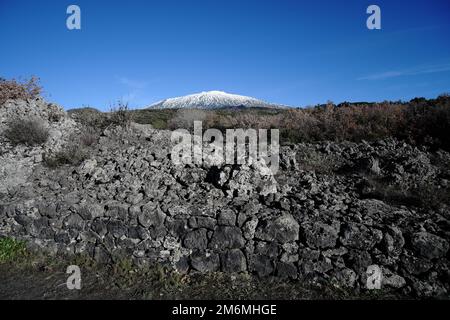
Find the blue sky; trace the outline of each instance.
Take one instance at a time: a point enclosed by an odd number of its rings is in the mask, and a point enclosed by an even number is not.
[[[450,90],[450,0],[376,0],[316,1],[260,0],[141,0],[116,1],[96,0],[0,0],[0,77],[10,78],[40,76],[47,98],[62,105],[68,109],[88,105],[107,111],[110,104],[119,99],[127,100],[132,107],[141,107],[165,98],[212,90],[218,90],[251,96],[272,102],[296,106],[303,106],[326,102],[359,101],[407,100],[417,96],[434,97]],[[382,30],[367,30],[366,25],[366,8],[372,4],[380,5],[382,15]],[[66,9],[71,3],[81,7],[82,29],[69,31],[66,27]]]

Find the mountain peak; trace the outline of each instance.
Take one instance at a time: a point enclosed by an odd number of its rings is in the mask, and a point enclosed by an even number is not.
[[[231,107],[258,108],[274,108],[281,107],[280,105],[272,104],[255,98],[234,94],[232,94],[217,90],[207,91],[175,98],[171,98],[163,100],[149,106],[150,109],[215,109]]]

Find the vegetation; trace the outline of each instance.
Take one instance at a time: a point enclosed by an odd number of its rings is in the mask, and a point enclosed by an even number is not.
[[[108,125],[117,126],[124,126],[126,127],[130,124],[131,120],[131,115],[129,111],[128,103],[122,102],[124,101],[119,100],[116,104],[110,107],[110,112],[108,120]]]
[[[33,99],[37,98],[42,92],[42,88],[39,82],[39,78],[33,76],[30,79],[22,81],[18,81],[14,79],[8,80],[0,78],[0,105],[4,104],[7,100],[12,99],[22,100]]]
[[[330,102],[324,105],[299,109],[288,109],[230,108],[215,110],[137,110],[129,111],[125,108],[120,109],[117,118],[122,120],[112,122],[123,123],[125,113],[129,116],[130,120],[143,124],[151,124],[158,129],[176,129],[180,128],[192,130],[194,120],[202,120],[204,129],[213,128],[224,130],[234,128],[250,128],[279,129],[281,142],[285,144],[304,142],[331,141],[366,141],[393,137],[415,144],[427,145],[435,149],[442,148],[450,151],[450,95],[444,94],[435,99],[416,98],[408,102],[356,103],[343,103],[336,105]],[[79,110],[71,112],[79,114]]]
[[[97,143],[98,139],[97,133],[93,131],[89,127],[84,129],[80,135],[73,135],[69,140],[68,144],[64,146],[61,150],[53,154],[44,154],[43,161],[44,159],[44,163],[47,167],[54,168],[59,167],[65,165],[70,165],[75,166],[81,164],[85,160],[89,158],[92,153],[91,148]]]
[[[24,144],[25,145],[33,146],[45,143],[49,136],[49,132],[41,120],[32,118],[16,118],[9,122],[5,131],[4,132],[4,136],[14,145]]]
[[[234,274],[227,274],[219,272],[204,274],[197,273],[187,274],[178,273],[169,267],[158,265],[137,267],[130,259],[118,259],[107,265],[97,263],[91,257],[82,254],[72,255],[59,254],[55,256],[43,252],[27,251],[25,243],[7,238],[0,240],[0,257],[8,257],[0,260],[0,299],[10,299],[15,296],[24,299],[71,299],[208,299],[362,299],[397,299],[403,297],[390,294],[384,291],[360,293],[333,285],[323,286],[306,285],[301,281],[293,281],[271,277],[267,278],[260,278],[246,273]],[[69,265],[78,265],[82,272],[82,290],[67,290],[65,284],[69,275],[65,271]],[[3,281],[9,279],[14,279],[14,281]],[[9,252],[4,256],[2,252]]]
[[[16,239],[8,238],[0,238],[0,263],[5,263],[12,262],[26,255],[26,247],[24,242],[15,240]]]

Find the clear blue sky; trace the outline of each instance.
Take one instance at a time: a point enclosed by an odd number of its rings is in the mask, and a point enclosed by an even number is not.
[[[69,108],[89,105],[107,111],[109,104],[119,99],[128,100],[133,107],[141,107],[161,99],[209,90],[218,90],[251,96],[272,102],[301,106],[326,102],[359,101],[406,100],[418,96],[433,97],[450,90],[450,0],[348,0],[344,1],[232,0],[145,0],[112,1],[98,0],[0,0],[0,76],[7,78],[37,75],[42,80],[48,99]],[[366,27],[366,8],[371,4],[380,5],[382,12],[382,30],[369,31]],[[72,3],[81,7],[82,31],[69,31],[66,27],[66,9]]]

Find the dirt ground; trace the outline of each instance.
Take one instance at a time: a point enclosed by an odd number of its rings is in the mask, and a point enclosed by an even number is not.
[[[29,256],[12,262],[0,263],[0,299],[9,300],[32,300],[101,299],[140,300],[144,299],[161,300],[185,299],[194,300],[238,299],[251,300],[264,300],[357,299],[397,299],[402,297],[389,295],[384,292],[359,293],[346,291],[325,284],[321,286],[307,286],[299,281],[292,281],[269,278],[262,279],[246,274],[237,274],[233,275],[220,273],[183,275],[160,267],[137,269],[124,260],[111,266],[104,266],[98,265],[88,260],[59,257],[33,257]],[[66,272],[67,267],[72,264],[79,265],[81,272],[81,289],[68,290],[66,282],[69,276]]]

